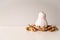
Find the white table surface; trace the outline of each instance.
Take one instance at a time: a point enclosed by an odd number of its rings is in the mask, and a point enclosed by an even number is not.
[[[25,30],[25,27],[19,26],[0,26],[0,40],[60,40],[60,30],[56,32],[29,32]]]

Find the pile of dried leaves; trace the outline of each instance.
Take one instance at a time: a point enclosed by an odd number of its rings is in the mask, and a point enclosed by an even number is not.
[[[48,25],[47,27],[43,27],[34,25],[30,25],[30,23],[26,28],[27,31],[33,31],[31,32],[42,31],[48,31],[53,32],[58,30],[58,28],[57,27],[52,25]]]

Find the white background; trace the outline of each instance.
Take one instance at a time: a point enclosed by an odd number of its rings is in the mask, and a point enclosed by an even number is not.
[[[47,19],[49,24],[60,25],[60,0],[0,0],[0,26],[23,26],[29,24],[34,24],[35,20],[36,21],[38,13],[41,11],[44,11],[47,15]]]

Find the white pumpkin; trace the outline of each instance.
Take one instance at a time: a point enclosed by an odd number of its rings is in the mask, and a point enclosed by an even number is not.
[[[38,15],[38,17],[35,23],[36,26],[47,27],[48,23],[46,19],[46,14],[44,12],[40,12]]]

